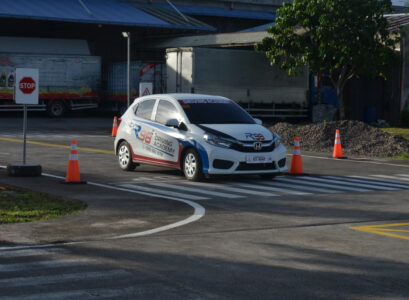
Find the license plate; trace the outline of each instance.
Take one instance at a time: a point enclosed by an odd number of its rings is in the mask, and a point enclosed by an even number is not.
[[[246,162],[249,164],[266,163],[272,163],[272,156],[268,155],[250,155],[246,156]]]

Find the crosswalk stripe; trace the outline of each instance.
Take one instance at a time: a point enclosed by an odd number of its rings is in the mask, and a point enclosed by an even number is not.
[[[397,190],[397,189],[389,187],[379,187],[375,185],[365,184],[358,183],[348,182],[344,180],[334,179],[330,179],[333,177],[329,176],[322,176],[324,177],[320,177],[320,180],[330,183],[345,185],[350,186],[354,186],[368,188],[376,190],[388,190],[392,191],[393,190]],[[311,177],[307,179],[310,180],[316,180],[316,178],[311,178]]]
[[[305,185],[309,185],[321,187],[328,187],[332,189],[342,190],[360,192],[367,192],[371,191],[367,189],[363,189],[357,188],[347,187],[335,186],[331,184],[326,184],[322,182],[310,182],[304,179],[308,178],[306,177],[302,179],[304,180],[294,179],[283,178],[279,177],[281,178],[276,178],[276,180],[281,181],[292,183],[297,183]]]
[[[342,182],[352,182],[361,184],[368,185],[368,187],[377,189],[382,190],[388,190],[392,187],[392,190],[398,190],[405,186],[386,183],[379,181],[377,181],[361,179],[356,179],[349,177],[326,176],[323,177],[327,178],[330,178],[338,180],[342,180]]]
[[[340,193],[342,192],[328,189],[324,189],[315,187],[303,186],[293,184],[289,184],[281,182],[276,182],[276,178],[274,181],[268,182],[262,182],[265,184],[278,187],[280,188],[282,187],[286,187],[291,189],[295,189],[299,190],[316,192],[334,194]]]
[[[231,187],[218,185],[216,184],[193,182],[185,182],[188,184],[198,186],[207,186],[212,188],[219,189],[225,191],[237,192],[238,193],[253,195],[268,197],[269,196],[279,196],[276,194],[269,193],[254,191],[252,191],[244,189]]]
[[[167,188],[192,192],[202,194],[210,195],[227,198],[241,198],[245,196],[240,195],[230,194],[212,191],[195,188],[190,188],[185,186],[175,185],[163,183],[148,183],[151,185]]]
[[[312,193],[305,192],[291,191],[291,190],[275,187],[260,185],[256,184],[236,183],[232,182],[229,184],[236,184],[242,187],[252,188],[257,189],[265,190],[282,193],[286,194],[305,195],[309,195]],[[265,182],[259,182],[262,184]]]
[[[397,176],[408,177],[409,177],[409,174],[396,174]]]
[[[12,258],[14,257],[18,258],[19,257],[40,256],[45,255],[50,255],[58,253],[69,253],[70,251],[66,249],[62,248],[51,248],[46,250],[44,249],[28,249],[13,251],[3,251],[5,252],[0,251],[0,257]]]
[[[395,187],[399,187],[405,189],[409,189],[409,184],[402,182],[402,184],[397,183],[397,181],[384,180],[376,178],[364,176],[350,175],[352,176],[348,176],[348,178],[359,180],[366,180],[374,183],[375,184],[386,185]]]
[[[55,268],[71,266],[78,265],[82,263],[89,262],[90,260],[85,258],[83,259],[78,259],[56,260],[38,261],[32,262],[20,263],[4,264],[0,265],[0,272],[9,272],[26,270],[30,269],[51,268]]]
[[[29,286],[47,284],[59,283],[69,281],[80,281],[104,278],[105,277],[112,277],[131,276],[131,274],[124,270],[109,270],[107,271],[90,272],[74,273],[69,273],[50,275],[39,276],[21,277],[12,277],[0,279],[0,287],[4,287],[4,288]]]
[[[379,178],[394,179],[401,181],[401,180],[405,181],[409,181],[409,178],[404,178],[395,176],[385,175],[371,175],[371,176]]]
[[[191,200],[205,200],[210,198],[205,197],[197,196],[184,193],[173,192],[171,191],[157,190],[159,189],[152,190],[152,188],[148,187],[144,187],[139,185],[127,184],[122,184],[119,186],[129,188],[135,190],[143,191],[152,193],[154,195],[155,193],[158,194],[170,196],[178,197]]]

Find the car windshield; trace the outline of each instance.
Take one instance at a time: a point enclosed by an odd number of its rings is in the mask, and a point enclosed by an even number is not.
[[[219,99],[214,100],[212,99],[207,100],[205,99],[195,99],[193,100],[179,100],[179,101],[189,120],[192,124],[255,124],[255,122],[251,116],[243,109],[231,100]]]

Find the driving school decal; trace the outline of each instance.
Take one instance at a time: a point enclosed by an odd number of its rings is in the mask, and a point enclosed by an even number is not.
[[[139,140],[142,144],[143,149],[148,152],[154,157],[166,160],[177,161],[177,157],[176,154],[178,150],[178,144],[177,140],[169,137],[161,133],[154,129],[150,128],[143,127],[139,125],[135,124],[134,128],[134,132],[137,140]]]

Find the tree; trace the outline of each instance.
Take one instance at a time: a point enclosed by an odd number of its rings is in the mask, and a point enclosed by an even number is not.
[[[398,40],[390,35],[387,29],[388,24],[384,15],[392,10],[391,0],[295,0],[291,3],[284,3],[282,7],[277,10],[277,17],[274,25],[267,30],[272,35],[265,38],[256,46],[256,50],[264,51],[271,62],[286,71],[290,76],[298,74],[302,66],[309,65],[310,71],[317,74],[327,73],[336,90],[339,103],[339,111],[341,120],[345,118],[343,91],[347,81],[356,76],[384,76],[394,54],[394,46]]]

